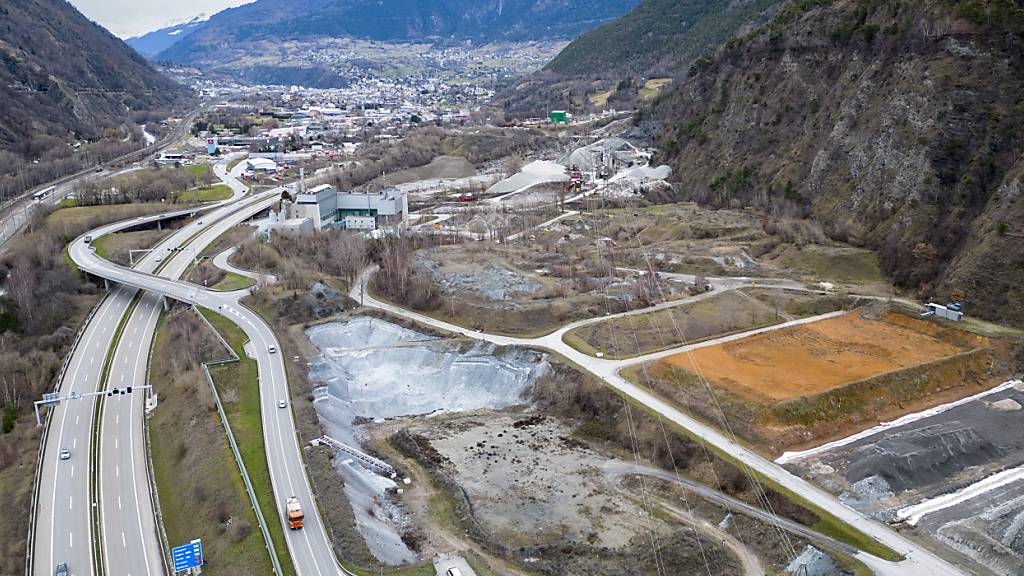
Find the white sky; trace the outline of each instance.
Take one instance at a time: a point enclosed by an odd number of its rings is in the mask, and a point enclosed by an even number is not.
[[[254,0],[68,0],[87,17],[103,26],[122,39],[143,34],[163,27],[174,21],[187,20],[201,13],[212,15],[226,8],[247,3]]]

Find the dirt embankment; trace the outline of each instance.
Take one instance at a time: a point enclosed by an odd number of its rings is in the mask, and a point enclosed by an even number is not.
[[[736,433],[771,454],[839,438],[884,421],[977,392],[1002,380],[1013,370],[1006,343],[891,311],[874,318],[860,310],[834,319],[772,332],[675,357],[650,367],[651,383],[658,392],[682,404],[704,418],[724,425],[718,406]],[[700,366],[710,390],[692,373],[694,363]]]

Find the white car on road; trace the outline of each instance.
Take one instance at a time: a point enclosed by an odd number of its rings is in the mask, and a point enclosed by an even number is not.
[[[69,449],[66,447],[62,447],[64,448],[61,448],[59,456],[61,460],[67,460],[69,459],[71,454]]]

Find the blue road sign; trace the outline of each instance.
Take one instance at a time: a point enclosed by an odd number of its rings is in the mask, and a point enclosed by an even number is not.
[[[203,565],[203,558],[201,540],[197,539],[185,545],[179,546],[172,549],[173,569],[175,573],[184,571]]]

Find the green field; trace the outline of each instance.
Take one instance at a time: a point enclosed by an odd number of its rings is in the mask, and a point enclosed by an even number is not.
[[[224,278],[212,287],[210,288],[217,291],[233,291],[248,288],[256,283],[251,279],[233,272],[227,272]]]
[[[194,365],[182,373],[174,368],[173,353],[186,353],[179,341],[172,341],[168,319],[164,315],[157,333],[151,369],[151,379],[159,395],[159,405],[148,424],[154,473],[165,530],[171,545],[178,545],[202,537],[208,563],[203,572],[211,576],[242,573],[251,574],[272,574],[272,564],[241,476],[217,412],[210,409],[214,400],[200,367]],[[250,527],[247,534],[240,530],[244,521]],[[216,355],[227,356],[226,351],[220,346]],[[225,526],[228,519],[233,527]]]
[[[285,574],[293,574],[294,570],[289,555],[281,523],[278,518],[265,451],[257,362],[246,356],[243,347],[248,339],[244,332],[228,319],[212,311],[201,309],[202,313],[229,344],[240,359],[237,363],[226,364],[211,368],[215,383],[222,392],[222,402],[238,447],[248,472],[261,509],[268,525],[275,548]]]
[[[232,191],[229,186],[222,184],[212,186],[179,193],[175,196],[178,202],[193,203],[210,202],[224,200],[232,196]]]

